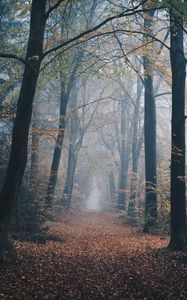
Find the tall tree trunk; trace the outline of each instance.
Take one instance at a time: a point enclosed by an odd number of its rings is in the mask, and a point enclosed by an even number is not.
[[[157,217],[157,197],[156,188],[157,184],[156,169],[156,110],[154,92],[153,79],[151,57],[151,49],[147,49],[144,51],[148,52],[144,55],[143,62],[145,76],[144,81],[145,92],[144,99],[144,135],[145,157],[145,193],[145,218],[144,231],[149,232],[155,229]],[[152,34],[152,28],[153,22],[154,10],[150,10],[146,15],[144,21],[145,36],[145,40],[149,39],[146,34]]]
[[[25,66],[22,83],[17,105],[17,111],[13,129],[11,151],[10,157],[5,180],[0,197],[0,242],[1,240],[0,249],[0,259],[1,261],[5,260],[5,251],[9,220],[13,206],[18,197],[27,159],[27,150],[29,129],[32,112],[32,106],[41,62],[42,58],[43,43],[45,26],[45,15],[46,1],[42,0],[41,1],[33,0],[31,10],[30,31],[26,56],[26,61],[29,62]]]
[[[47,206],[52,204],[52,202],[54,195],[56,184],[59,166],[60,161],[61,157],[64,138],[65,131],[66,127],[66,111],[72,88],[74,84],[76,73],[79,67],[84,52],[81,48],[75,55],[74,60],[75,58],[75,64],[72,71],[68,81],[67,88],[65,88],[65,85],[63,81],[64,79],[61,80],[61,87],[60,108],[60,112],[59,123],[58,134],[55,145],[50,173],[47,189],[45,202]]]
[[[186,64],[183,45],[183,30],[182,26],[183,22],[182,18],[178,16],[174,10],[170,10],[170,28],[171,32],[170,37],[170,53],[172,76],[172,132],[171,141],[172,145],[171,158],[171,237],[169,245],[169,248],[173,250],[183,250],[187,248],[186,231],[186,219],[185,196],[185,90],[186,68]]]
[[[120,159],[120,173],[119,182],[118,201],[118,208],[122,210],[125,209],[126,201],[126,193],[127,183],[126,164],[127,155],[126,138],[127,125],[126,118],[126,104],[125,100],[123,100],[121,106],[121,140]]]
[[[133,132],[132,151],[132,171],[130,189],[130,193],[128,209],[128,215],[133,217],[135,214],[135,206],[136,194],[137,186],[138,182],[137,181],[138,163],[140,151],[139,150],[138,131],[138,120],[140,108],[140,102],[143,86],[140,78],[138,76],[137,81],[137,95],[136,100],[133,117]]]
[[[79,152],[82,144],[83,137],[82,133],[79,139],[77,141],[77,136],[80,131],[80,122],[79,118],[77,114],[77,104],[78,100],[77,87],[77,80],[75,80],[73,86],[71,90],[71,94],[69,106],[71,114],[72,114],[70,121],[70,130],[69,135],[70,143],[68,157],[67,175],[66,178],[65,185],[62,198],[62,204],[68,209],[69,209],[71,201],[73,188],[74,178],[75,171]]]
[[[45,202],[46,200],[46,205],[50,205],[53,199],[56,184],[58,171],[61,156],[64,137],[66,125],[66,113],[68,100],[69,96],[67,94],[63,83],[61,83],[61,87],[60,106],[60,112],[59,123],[58,134],[56,140],[51,167],[49,179],[47,188],[46,197]]]

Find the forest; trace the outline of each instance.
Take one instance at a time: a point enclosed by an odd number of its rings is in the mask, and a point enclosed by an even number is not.
[[[185,128],[187,113],[185,108],[187,47],[187,0],[0,0],[0,234],[0,300],[75,300],[79,299],[86,300],[144,300],[187,299],[187,246]]]

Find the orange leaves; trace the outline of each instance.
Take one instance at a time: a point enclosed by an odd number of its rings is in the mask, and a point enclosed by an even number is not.
[[[97,213],[65,213],[62,217],[62,221],[54,224],[51,228],[50,237],[57,235],[58,239],[49,239],[45,245],[39,245],[31,243],[16,242],[17,256],[10,259],[7,266],[0,269],[1,282],[0,289],[0,300],[11,299],[17,300],[22,299],[32,300],[34,299],[79,300],[77,299],[86,300],[104,299],[108,300],[149,299],[187,299],[187,260],[185,255],[177,252],[169,254],[165,249],[168,242],[167,236],[163,239],[158,236],[146,235],[142,234],[140,230],[122,225],[122,221],[117,214]]]
[[[59,129],[55,128],[47,129],[39,128],[36,128],[32,129],[32,134],[35,135],[44,136],[46,138],[55,138],[57,134],[61,134],[62,135],[64,133],[65,129]]]

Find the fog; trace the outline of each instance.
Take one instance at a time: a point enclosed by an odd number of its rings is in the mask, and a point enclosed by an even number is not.
[[[102,194],[101,196],[101,191],[99,190],[98,183],[96,178],[94,178],[91,188],[90,195],[87,202],[86,203],[86,210],[89,211],[100,211],[102,209],[101,200]]]

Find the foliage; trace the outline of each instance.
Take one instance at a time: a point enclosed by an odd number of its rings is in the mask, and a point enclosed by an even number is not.
[[[158,179],[156,190],[158,196],[157,207],[158,216],[157,221],[154,227],[153,229],[152,227],[152,232],[158,234],[163,233],[167,233],[167,235],[170,231],[170,176],[167,164],[167,161],[161,161],[159,164],[157,169]],[[129,214],[130,219],[131,219],[130,223],[132,224],[133,222],[141,227],[144,223],[144,199],[143,194],[144,190],[144,186],[137,181],[135,186],[134,189],[137,193],[135,201],[135,208],[133,211],[133,215]],[[151,224],[152,223],[152,219],[146,221]],[[138,199],[138,195],[140,196]],[[123,218],[126,219],[126,217]]]
[[[158,167],[158,185],[157,189],[158,199],[158,229],[163,232],[169,233],[170,231],[170,180],[169,171],[165,165],[167,164],[163,161]]]
[[[25,182],[22,187],[18,203],[15,205],[13,213],[12,233],[16,235],[18,239],[22,239],[38,241],[43,240],[45,234],[48,229],[45,225],[47,220],[52,220],[52,215],[49,211],[45,209],[44,203],[42,200],[43,197],[37,192],[30,189],[28,185]]]

